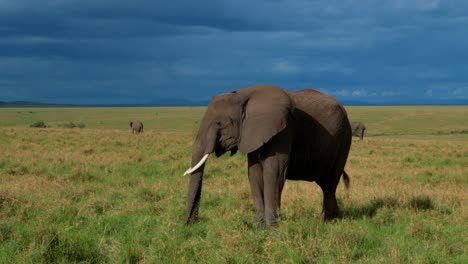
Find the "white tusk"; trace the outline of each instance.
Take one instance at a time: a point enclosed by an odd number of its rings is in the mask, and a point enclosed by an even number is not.
[[[196,164],[193,168],[189,168],[184,174],[185,175],[190,174],[195,171],[203,165],[207,159],[209,155],[210,154],[205,154],[198,164]]]

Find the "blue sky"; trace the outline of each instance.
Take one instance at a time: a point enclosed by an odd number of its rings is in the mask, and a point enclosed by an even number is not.
[[[362,0],[322,0],[316,1],[294,0],[235,0],[207,0],[201,1],[183,0],[157,1],[74,0],[0,0],[0,101],[27,100],[54,103],[95,104],[140,104],[154,102],[162,99],[177,98],[196,101],[209,99],[216,94],[261,83],[273,84],[289,90],[316,88],[345,102],[352,101],[378,103],[468,102],[468,0]]]

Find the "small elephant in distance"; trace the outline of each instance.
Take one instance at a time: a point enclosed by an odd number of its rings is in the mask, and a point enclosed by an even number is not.
[[[143,133],[143,123],[139,121],[134,121],[136,122],[131,121],[133,122],[130,122],[130,126],[132,129],[132,134],[138,134]]]
[[[355,136],[360,138],[360,140],[363,140],[364,134],[364,133],[366,129],[365,125],[361,122],[351,122],[351,126],[352,136]]]

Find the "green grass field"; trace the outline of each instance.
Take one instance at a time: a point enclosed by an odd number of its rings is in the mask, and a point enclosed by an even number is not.
[[[468,263],[468,107],[346,107],[351,120],[365,122],[368,131],[363,141],[354,138],[346,169],[351,178],[351,188],[347,192],[341,184],[337,192],[343,217],[326,224],[319,221],[322,195],[316,183],[287,182],[283,194],[280,227],[272,230],[258,230],[255,226],[254,212],[246,170],[246,157],[239,155],[218,158],[210,157],[207,163],[200,210],[200,220],[190,228],[183,225],[189,177],[181,175],[189,167],[192,143],[205,108],[0,108],[0,263],[190,263],[194,262],[207,263]],[[132,135],[129,125],[130,120],[142,120],[146,131],[141,135]],[[85,128],[62,128],[61,123],[78,122],[85,124]],[[30,128],[31,123],[43,120],[49,128]]]

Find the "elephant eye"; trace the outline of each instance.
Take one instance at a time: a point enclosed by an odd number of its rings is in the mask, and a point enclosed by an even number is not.
[[[216,121],[216,125],[217,127],[221,127],[222,123],[220,121]]]

